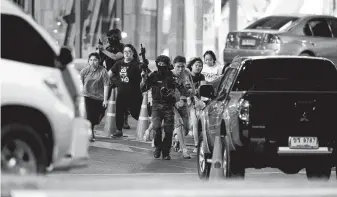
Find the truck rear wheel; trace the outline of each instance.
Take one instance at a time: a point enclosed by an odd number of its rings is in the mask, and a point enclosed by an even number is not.
[[[19,123],[10,123],[2,127],[1,138],[1,167],[2,173],[7,174],[43,174],[46,172],[47,156],[45,147],[44,147],[41,139],[35,130],[31,127],[27,125],[23,125]]]
[[[313,167],[307,167],[306,169],[306,173],[308,180],[329,180],[331,175],[331,166],[317,166]]]
[[[200,179],[208,179],[210,174],[211,164],[207,162],[207,158],[208,160],[210,158],[210,154],[206,153],[204,153],[204,149],[205,143],[202,138],[202,135],[200,135],[197,150],[197,159],[198,165],[197,163],[198,169],[198,174]]]
[[[234,150],[236,151],[230,150],[229,141],[228,137],[226,136],[225,135],[223,146],[224,151],[223,152],[223,162],[224,174],[225,178],[230,179],[244,179],[245,175],[245,168],[243,164],[244,161],[242,155],[240,155],[240,150]]]

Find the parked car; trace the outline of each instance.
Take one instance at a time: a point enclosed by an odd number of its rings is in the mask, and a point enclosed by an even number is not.
[[[52,170],[67,169],[86,165],[88,160],[88,150],[91,127],[90,122],[84,117],[85,109],[82,101],[80,80],[72,62],[73,58],[70,50],[66,48],[60,48],[51,36],[29,16],[22,11],[11,1],[5,1],[1,2],[1,65],[0,69],[1,89],[1,168],[2,174],[12,173],[17,174],[29,174],[44,173]]]
[[[332,166],[336,166],[337,151],[337,69],[331,61],[324,58],[285,56],[276,56],[264,57],[248,57],[236,58],[226,71],[217,86],[209,85],[200,86],[200,95],[211,99],[202,112],[198,125],[201,132],[198,149],[198,172],[200,178],[208,178],[210,172],[215,136],[220,136],[222,141],[223,165],[225,178],[244,178],[246,168],[254,168],[259,169],[268,167],[277,168],[288,174],[296,174],[305,167],[308,179],[321,178],[326,179],[330,178]]]
[[[332,16],[320,15],[290,15],[286,16],[270,16],[262,18],[240,31],[230,32],[227,36],[225,48],[223,52],[224,62],[229,64],[236,55],[245,56],[259,56],[282,55],[295,55],[324,57],[333,61],[336,66],[337,64],[337,18]]]

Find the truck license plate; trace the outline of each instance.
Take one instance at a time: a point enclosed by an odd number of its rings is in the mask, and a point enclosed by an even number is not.
[[[315,149],[319,148],[318,141],[317,137],[289,137],[289,148],[294,149]]]

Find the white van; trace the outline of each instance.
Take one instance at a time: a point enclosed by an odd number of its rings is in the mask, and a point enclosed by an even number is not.
[[[72,62],[73,58],[70,50],[66,48],[60,48],[52,37],[28,15],[13,3],[7,0],[1,2],[1,64],[0,69],[1,91],[1,167],[2,173],[26,174],[44,173],[52,170],[67,169],[86,165],[88,160],[88,150],[91,127],[90,123],[85,117],[85,111],[80,93],[82,87],[80,80]]]

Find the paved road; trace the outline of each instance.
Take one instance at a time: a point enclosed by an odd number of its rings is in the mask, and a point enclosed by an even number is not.
[[[105,175],[50,175],[46,177],[27,177],[23,178],[13,177],[3,177],[2,180],[7,180],[2,182],[2,194],[7,194],[12,191],[12,197],[35,197],[78,196],[82,197],[89,196],[103,197],[108,196],[134,196],[138,197],[142,196],[146,197],[159,196],[202,196],[206,197],[211,196],[255,196],[259,197],[276,196],[310,196],[314,197],[321,196],[337,196],[337,191],[336,182],[309,182],[299,176],[291,176],[287,177],[278,175],[274,176],[255,175],[250,173],[247,180],[243,181],[214,181],[206,182],[198,180],[194,174],[154,174],[131,174],[127,175],[123,174]]]
[[[187,196],[337,196],[337,190],[335,172],[333,172],[332,179],[328,182],[310,182],[306,180],[305,172],[301,172],[296,175],[286,175],[275,169],[265,169],[259,170],[251,169],[247,169],[245,181],[238,182],[234,181],[205,182],[198,179],[196,167],[196,154],[192,155],[192,159],[187,160],[182,158],[180,153],[172,152],[172,160],[168,161],[153,158],[150,143],[135,141],[135,129],[136,122],[131,120],[132,129],[125,132],[128,137],[119,140],[102,137],[95,142],[91,144],[89,151],[90,157],[88,168],[74,169],[67,172],[55,172],[43,177],[2,177],[2,192],[17,191],[12,197],[29,196],[98,196]],[[101,131],[103,124],[97,128],[97,134],[102,135],[106,135]],[[193,143],[191,136],[188,140]]]

